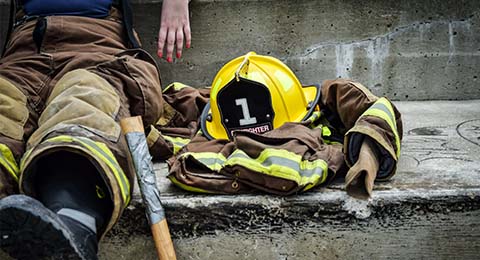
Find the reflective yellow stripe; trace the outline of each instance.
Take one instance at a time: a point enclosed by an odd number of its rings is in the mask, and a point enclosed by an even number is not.
[[[400,140],[397,129],[395,115],[391,103],[385,98],[381,98],[375,102],[372,106],[363,113],[361,117],[366,116],[373,116],[378,117],[386,121],[391,128],[394,134],[396,147],[396,151],[397,159],[400,155]]]
[[[377,109],[373,108],[375,109],[370,109],[364,112],[366,113],[362,114],[365,116],[373,116],[378,117],[384,120],[392,127],[393,122],[389,119],[388,114],[383,111],[384,110]],[[392,128],[392,132],[393,132],[395,137],[396,151],[397,158],[399,157],[400,153],[400,142],[398,134],[395,128]]]
[[[391,120],[392,123],[395,123],[395,115],[392,107],[390,102],[385,98],[381,98],[375,102],[370,108],[379,109],[383,111],[388,114],[388,116]],[[397,129],[396,124],[393,124],[392,126],[395,130]]]
[[[235,150],[227,160],[225,164],[230,166],[239,165],[244,167],[253,171],[264,173],[264,174],[289,180],[296,182],[300,186],[311,184],[317,184],[325,181],[328,172],[327,164],[324,160],[318,159],[314,161],[303,160],[300,155],[281,149],[276,149],[268,148],[261,152],[258,158],[251,158],[244,152],[240,150]]]
[[[18,183],[19,176],[18,178],[19,172],[20,172],[17,164],[11,151],[6,145],[2,144],[0,144],[0,166],[1,164]]]
[[[309,189],[326,180],[328,173],[328,168],[327,164],[324,160],[318,159],[314,161],[302,160],[301,156],[289,151],[285,150],[268,148],[262,151],[257,158],[251,158],[246,153],[241,150],[235,150],[227,159],[221,153],[205,152],[198,153],[190,152],[181,155],[180,158],[191,156],[214,172],[219,172],[224,166],[233,166],[238,165],[253,171],[280,178],[296,182],[300,186],[305,186],[303,190]]]
[[[317,121],[321,116],[321,112],[319,111],[314,111],[310,117],[306,120],[303,122],[310,122],[309,128],[313,129],[318,127],[318,123]]]
[[[33,150],[33,148],[32,148],[28,150],[27,150],[22,157],[20,163],[20,171],[23,172],[24,170],[25,164],[25,160],[29,157]]]
[[[76,137],[77,141],[82,144],[88,149],[101,159],[107,164],[114,174],[114,175],[118,182],[122,192],[122,197],[126,205],[130,202],[130,185],[126,176],[108,147],[104,144],[99,142],[95,142],[89,139],[80,137]]]
[[[188,139],[177,137],[173,137],[165,135],[161,135],[165,138],[164,139],[172,143],[173,147],[173,154],[175,154],[182,148],[190,142],[190,139]]]
[[[331,136],[332,133],[329,127],[326,125],[327,123],[325,118],[321,118],[323,119],[318,121],[320,122],[315,122],[320,118],[321,114],[321,111],[315,111],[312,115],[308,120],[312,120],[312,125],[310,125],[310,128],[313,129],[321,129],[322,131],[322,135],[323,137],[327,137]]]
[[[321,114],[321,112],[319,111],[314,111],[310,117],[306,120],[304,121],[309,121],[309,119],[312,123],[314,122],[318,119],[320,118]]]
[[[168,176],[168,177],[172,182],[174,184],[183,189],[191,192],[204,193],[214,194],[215,192],[210,191],[195,187],[191,186],[189,186],[178,181],[175,177],[171,176]]]
[[[325,139],[323,140],[325,144],[332,145],[337,144],[342,145],[342,143],[341,142],[333,141]]]
[[[322,126],[322,136],[326,136],[327,137],[332,135],[330,134],[332,134],[330,129],[326,126]]]
[[[192,152],[187,152],[183,154],[181,154],[180,158],[191,156],[204,165],[213,171],[219,172],[224,166],[226,159],[223,155],[219,153],[207,152],[194,153]]]
[[[178,82],[174,82],[170,84],[164,89],[163,90],[164,93],[169,89],[173,87],[176,91],[180,90],[186,87],[188,87],[188,86],[182,83]]]
[[[316,186],[318,183],[309,183],[311,184],[307,184],[302,190],[302,191],[306,191]]]
[[[96,185],[96,189],[97,197],[101,199],[105,198],[106,197],[105,193],[102,188],[98,185]]]
[[[76,142],[82,145],[90,151],[96,156],[104,162],[112,171],[116,179],[119,184],[123,199],[126,206],[130,200],[130,185],[123,171],[120,167],[114,156],[111,152],[109,148],[104,144],[99,142],[95,142],[87,138],[82,137],[60,136],[56,136],[45,141],[48,142]]]

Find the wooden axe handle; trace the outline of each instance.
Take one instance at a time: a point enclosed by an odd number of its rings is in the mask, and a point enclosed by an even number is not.
[[[160,260],[175,260],[176,256],[168,226],[166,218],[155,224],[151,225],[151,229],[154,241],[158,256]]]
[[[139,132],[144,133],[143,123],[141,117],[139,116],[134,116],[136,117],[131,117],[125,118],[120,120],[120,125],[122,130],[125,135],[131,132]]]
[[[166,218],[162,217],[164,218],[154,224],[152,219],[149,219],[149,223],[151,223],[151,229],[154,241],[158,256],[160,260],[176,260],[176,256],[171,237],[167,223]],[[122,119],[120,122],[121,127],[123,132],[126,137],[130,133],[142,133],[142,142],[147,148],[146,139],[144,133],[143,125],[142,120],[140,116],[139,116]],[[142,174],[138,172],[138,170],[135,166],[135,170],[139,184],[140,190],[142,193],[142,198],[147,196],[142,188],[141,179]],[[134,154],[129,143],[128,145],[129,149],[132,159],[139,156],[138,154]],[[144,205],[149,209],[150,205]],[[143,199],[144,203],[147,203],[145,199]],[[158,203],[159,207],[161,207],[161,203]],[[147,214],[148,218],[152,215]],[[151,160],[149,163],[152,164]]]

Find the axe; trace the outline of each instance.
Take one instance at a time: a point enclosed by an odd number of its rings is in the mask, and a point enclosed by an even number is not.
[[[139,116],[122,119],[120,122],[121,127],[126,139],[128,147],[134,166],[142,198],[146,208],[146,214],[151,227],[153,237],[158,256],[160,260],[175,260],[176,257],[171,237],[165,216],[165,212],[160,200],[160,195],[156,183],[156,178],[147,143],[143,127],[142,118]]]

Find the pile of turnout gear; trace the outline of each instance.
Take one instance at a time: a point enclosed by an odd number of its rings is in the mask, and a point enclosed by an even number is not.
[[[163,95],[166,102],[164,115],[150,130],[147,138],[151,152],[155,159],[167,159],[170,171],[168,177],[175,185],[188,191],[204,193],[233,194],[257,190],[280,195],[288,195],[306,191],[318,185],[327,183],[336,176],[346,176],[346,189],[349,194],[361,198],[368,198],[371,194],[374,180],[387,180],[394,175],[399,156],[402,136],[402,123],[400,113],[388,99],[375,97],[369,90],[359,83],[344,79],[328,80],[321,85],[302,86],[292,71],[278,59],[250,52],[227,63],[217,74],[211,87],[198,89],[179,83],[174,83],[165,88]]]

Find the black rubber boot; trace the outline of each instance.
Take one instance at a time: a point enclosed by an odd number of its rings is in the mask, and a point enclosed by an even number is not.
[[[103,232],[113,210],[113,201],[105,183],[94,165],[85,157],[79,154],[65,151],[59,151],[45,155],[37,160],[35,166],[35,171],[28,180],[34,188],[35,199],[21,195],[10,196],[0,201],[0,246],[13,257],[21,259],[41,259],[45,258],[62,259],[97,259],[98,234]]]
[[[107,187],[101,176],[93,164],[84,156],[74,153],[60,151],[49,155],[39,160],[37,164],[38,168],[34,180],[37,199],[43,203],[48,208],[57,213],[64,208],[80,211],[94,218],[96,227],[93,228],[100,231],[96,233],[101,233],[105,227],[110,217],[113,210],[113,203]]]
[[[97,259],[97,239],[96,235],[93,231],[82,224],[68,217],[56,214],[44,206],[38,201],[30,197],[23,195],[13,195],[0,200],[0,247],[11,256],[18,259],[80,259],[84,260]]]

